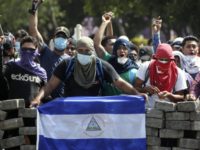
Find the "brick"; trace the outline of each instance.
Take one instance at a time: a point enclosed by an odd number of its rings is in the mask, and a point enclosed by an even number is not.
[[[36,150],[36,146],[34,145],[21,145],[20,148],[20,150]]]
[[[1,148],[10,148],[14,147],[19,146],[25,143],[24,136],[16,136],[18,137],[14,137],[1,140]]]
[[[166,129],[170,129],[181,130],[190,130],[190,121],[168,121],[167,119],[166,124]]]
[[[161,142],[160,138],[156,137],[147,136],[147,145],[154,146],[160,146]]]
[[[154,128],[152,128],[146,127],[146,135],[149,136],[158,136],[158,129]]]
[[[24,126],[23,119],[21,118],[16,118],[12,119],[6,120],[0,122],[0,129],[3,130],[7,130],[14,129]]]
[[[146,115],[146,117],[155,118],[159,118],[160,119],[164,118],[164,112],[160,110],[154,109],[149,109],[151,110],[147,110]]]
[[[36,135],[37,131],[36,132],[36,127],[21,127],[23,128],[19,128],[19,134],[22,135]]]
[[[184,148],[199,149],[200,148],[199,143],[200,145],[200,141],[195,139],[180,139],[179,141],[179,145],[178,143],[179,147]]]
[[[7,116],[7,112],[0,110],[0,120],[5,120],[5,119]]]
[[[187,149],[183,148],[173,147],[172,150],[194,150],[192,149]]]
[[[196,112],[191,112],[190,115],[190,120],[200,121],[200,111]]]
[[[200,121],[195,121],[191,122],[191,130],[198,131],[200,131]]]
[[[171,148],[170,147],[166,147],[154,146],[148,146],[147,149],[150,150],[171,150]]]
[[[163,119],[151,118],[147,118],[146,121],[146,125],[147,127],[158,128],[163,128],[164,126],[164,120]]]
[[[2,110],[13,110],[21,108],[24,108],[25,107],[25,103],[23,99],[10,99],[12,100],[8,100],[2,101]]]
[[[28,118],[36,118],[37,114],[37,110],[36,109],[26,108],[22,108],[24,109],[19,109],[18,114],[19,117]]]
[[[166,120],[189,120],[190,116],[190,114],[189,113],[179,112],[170,112],[166,113]]]
[[[2,101],[0,101],[0,110],[2,110]]]
[[[166,111],[164,112],[169,112],[177,110],[176,109],[176,104],[172,102],[164,101],[156,101],[155,104],[155,108],[161,110]]]
[[[177,111],[190,112],[194,111],[198,111],[200,106],[200,104],[199,100],[197,101],[190,101],[178,102],[177,105]]]
[[[176,130],[166,129],[162,129],[159,131],[160,135],[159,133],[160,136],[158,137],[163,138],[183,138],[184,134],[184,131]]]
[[[0,139],[2,139],[4,134],[4,131],[0,130]]]

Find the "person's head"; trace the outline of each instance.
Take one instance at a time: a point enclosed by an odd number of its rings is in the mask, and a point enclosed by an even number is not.
[[[30,49],[34,51],[38,48],[38,44],[37,39],[31,36],[26,36],[22,38],[20,44],[21,50],[28,49],[26,50]]]
[[[183,38],[181,37],[176,37],[178,38],[174,39],[171,45],[173,50],[176,51],[181,51],[182,47]]]
[[[153,47],[151,46],[144,46],[140,48],[139,51],[139,58],[142,62],[149,61],[151,60],[153,53]]]
[[[55,31],[54,43],[54,47],[56,51],[60,52],[64,52],[65,48],[66,49],[68,42],[68,40],[66,40],[70,37],[70,33],[69,31],[66,27],[62,26],[58,27],[57,27]]]
[[[9,57],[13,57],[15,53],[15,47],[14,49],[15,43],[15,38],[12,33],[8,32],[9,33],[5,33],[5,35],[3,37],[2,50],[3,48],[3,54],[6,58],[8,56]]]
[[[102,41],[101,43],[102,45],[108,53],[112,54],[113,46],[116,40],[116,37],[114,36],[105,36]]]
[[[128,53],[130,52],[130,42],[124,39],[117,39],[115,43],[114,42],[113,51],[113,55],[119,57],[128,57]]]
[[[178,51],[173,51],[173,54],[175,58],[175,62],[179,68],[183,69],[184,71],[185,67],[185,57],[182,52]]]
[[[15,36],[16,41],[15,44],[15,48],[18,53],[20,49],[20,42],[22,38],[29,35],[28,32],[23,29],[21,29],[17,30],[17,31],[14,36]]]
[[[199,39],[196,37],[191,35],[189,36],[184,37],[182,44],[182,51],[184,55],[198,55],[199,51]]]
[[[128,55],[131,60],[136,61],[138,60],[138,48],[134,43],[130,42],[130,51]]]
[[[92,39],[88,37],[84,36],[80,38],[77,42],[77,58],[80,64],[84,65],[88,65],[86,64],[91,63],[92,59],[94,56],[94,43]]]
[[[72,57],[75,56],[76,52],[76,41],[73,39],[71,38],[67,40],[69,41],[66,49],[65,51],[66,53],[67,54]]]

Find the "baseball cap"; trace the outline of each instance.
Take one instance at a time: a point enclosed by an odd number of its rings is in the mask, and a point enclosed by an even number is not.
[[[140,48],[139,51],[139,56],[140,58],[147,55],[152,56],[153,52],[153,48],[150,46],[144,46]]]
[[[55,31],[55,35],[59,33],[64,33],[68,39],[70,37],[70,33],[69,29],[63,26],[59,26],[61,27],[57,27]]]
[[[171,45],[175,47],[181,47],[182,46],[183,38],[182,37],[178,37],[175,39],[174,40]]]

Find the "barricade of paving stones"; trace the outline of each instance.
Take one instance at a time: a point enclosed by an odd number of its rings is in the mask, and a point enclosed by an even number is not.
[[[199,101],[194,102],[188,101],[184,102],[174,103],[162,101],[157,101],[154,109],[148,110],[146,112],[146,124],[147,146],[147,150],[200,150],[200,106]],[[35,150],[37,146],[33,145],[27,145],[25,141],[25,136],[29,136],[36,135],[36,126],[24,126],[24,118],[36,118],[36,109],[25,108],[25,104],[23,99],[13,99],[11,100],[0,101],[0,149],[12,148],[16,147],[20,147],[20,150]],[[13,130],[17,131],[17,135],[10,137],[5,137],[5,133],[8,131],[13,131]]]
[[[150,150],[199,150],[200,148],[200,102],[198,101],[192,102],[194,101],[187,101],[175,103],[163,101],[157,101],[155,104],[155,108],[150,110],[150,109],[146,111],[146,123],[147,145],[147,149]]]
[[[35,144],[33,145],[27,144],[26,146],[25,138],[26,140],[25,136],[32,136],[36,135],[36,127],[34,123],[34,126],[25,126],[24,121],[24,119],[31,118],[32,118],[33,122],[35,122],[36,114],[36,109],[33,109],[25,108],[25,103],[23,99],[10,99],[12,100],[8,100],[0,101],[0,149],[5,149],[14,148],[22,150],[35,150],[36,148]]]

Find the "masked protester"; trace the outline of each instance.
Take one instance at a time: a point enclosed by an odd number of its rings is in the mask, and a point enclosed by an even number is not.
[[[142,64],[139,69],[138,71],[137,78],[135,84],[136,89],[141,92],[148,93],[151,97],[149,101],[149,105],[146,106],[149,107],[154,107],[154,103],[156,99],[161,100],[171,101],[174,102],[183,101],[185,97],[184,96],[187,89],[186,79],[183,71],[179,68],[177,66],[174,60],[175,60],[174,55],[173,55],[171,46],[168,44],[159,44],[157,48],[156,53],[153,57],[153,61],[148,61]]]
[[[77,41],[77,53],[75,56],[60,63],[55,70],[51,78],[45,87],[33,100],[30,107],[40,104],[42,98],[49,95],[61,82],[65,82],[65,90],[64,95],[65,97],[74,96],[101,96],[102,85],[104,81],[114,84],[118,88],[128,94],[137,94],[142,95],[136,91],[134,87],[125,81],[119,76],[111,65],[95,56],[94,45],[93,40],[88,37],[83,37]],[[69,72],[69,68],[71,68]]]

